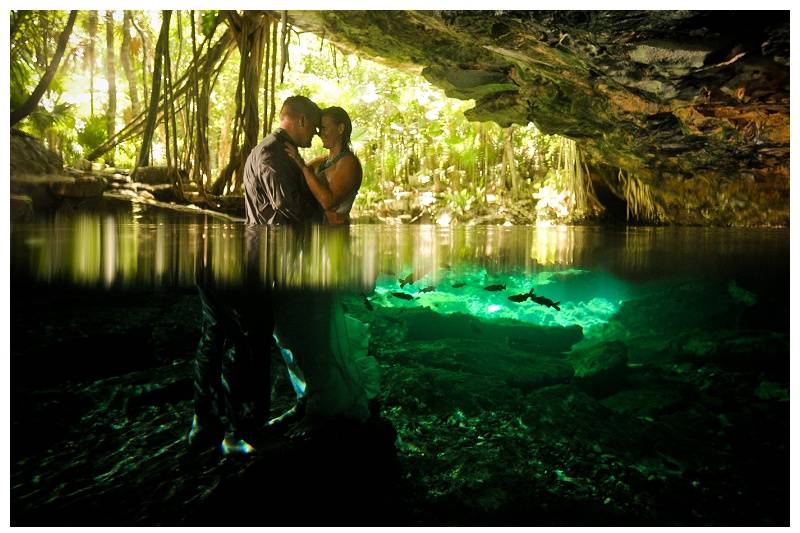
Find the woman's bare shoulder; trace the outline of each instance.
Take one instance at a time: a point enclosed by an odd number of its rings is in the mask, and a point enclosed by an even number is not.
[[[344,167],[356,169],[361,170],[361,165],[360,161],[356,155],[353,152],[349,152],[343,156],[338,163],[342,163]]]

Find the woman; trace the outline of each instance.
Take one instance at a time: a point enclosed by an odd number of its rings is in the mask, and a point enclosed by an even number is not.
[[[296,392],[305,400],[305,417],[290,431],[290,435],[299,436],[327,426],[339,417],[364,422],[370,415],[369,402],[378,394],[379,370],[376,359],[367,355],[369,329],[367,325],[344,313],[340,294],[332,291],[298,292],[278,303],[282,311],[276,318],[275,338],[284,355]],[[286,145],[286,151],[302,170],[309,188],[324,210],[327,222],[336,225],[349,223],[349,214],[362,180],[362,169],[359,161],[350,148],[351,122],[347,113],[340,107],[331,107],[323,110],[318,134],[329,153],[306,164],[294,146]]]
[[[331,224],[345,224],[349,222],[349,214],[362,180],[362,170],[360,162],[351,149],[350,140],[352,125],[350,118],[344,109],[337,107],[329,107],[322,111],[321,125],[318,134],[325,148],[329,150],[328,156],[321,156],[306,164],[294,146],[286,145],[286,151],[301,169],[310,190],[324,210],[327,221]]]

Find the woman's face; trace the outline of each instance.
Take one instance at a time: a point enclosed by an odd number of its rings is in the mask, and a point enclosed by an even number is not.
[[[330,149],[334,148],[337,144],[341,143],[343,133],[344,125],[341,124],[337,125],[335,121],[329,116],[323,116],[321,120],[321,125],[319,131],[319,136],[321,139],[325,148]]]

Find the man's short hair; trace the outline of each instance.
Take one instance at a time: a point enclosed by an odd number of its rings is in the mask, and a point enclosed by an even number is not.
[[[281,116],[288,115],[295,117],[304,116],[310,119],[315,123],[319,123],[321,116],[321,110],[313,101],[306,97],[301,95],[295,95],[287,98],[283,103],[280,114]]]

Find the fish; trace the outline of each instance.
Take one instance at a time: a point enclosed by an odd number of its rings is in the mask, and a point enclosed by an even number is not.
[[[494,292],[503,290],[507,289],[505,284],[495,284],[484,287],[484,290]]]
[[[467,284],[463,282],[458,282],[456,283],[451,285],[452,288],[460,288],[465,286]]]
[[[477,334],[482,334],[482,332],[475,322],[470,322],[470,326],[473,332],[474,332]]]
[[[537,304],[553,308],[560,311],[560,302],[555,302],[547,297],[536,295],[534,292],[534,288],[533,288],[527,293],[523,293],[515,295],[509,296],[508,299],[517,303],[521,303],[529,299]]]
[[[411,295],[403,292],[391,292],[392,296],[405,300],[412,300],[415,298]]]
[[[436,287],[431,285],[432,286],[428,286],[420,290],[419,292],[424,293],[432,292],[435,291]]]
[[[371,303],[367,297],[363,292],[361,295],[365,306],[369,311],[373,311],[375,309],[374,308]]]
[[[412,272],[408,274],[405,278],[397,278],[399,283],[402,289],[405,285],[410,284],[414,281],[414,277],[413,270]]]
[[[515,302],[520,303],[525,301],[529,298],[532,298],[534,295],[534,290],[533,288],[527,293],[523,293],[515,295],[509,296],[508,299]]]
[[[535,295],[533,287],[530,292],[530,296],[531,301],[544,306],[553,308],[560,312],[560,302],[555,302],[547,297]]]

